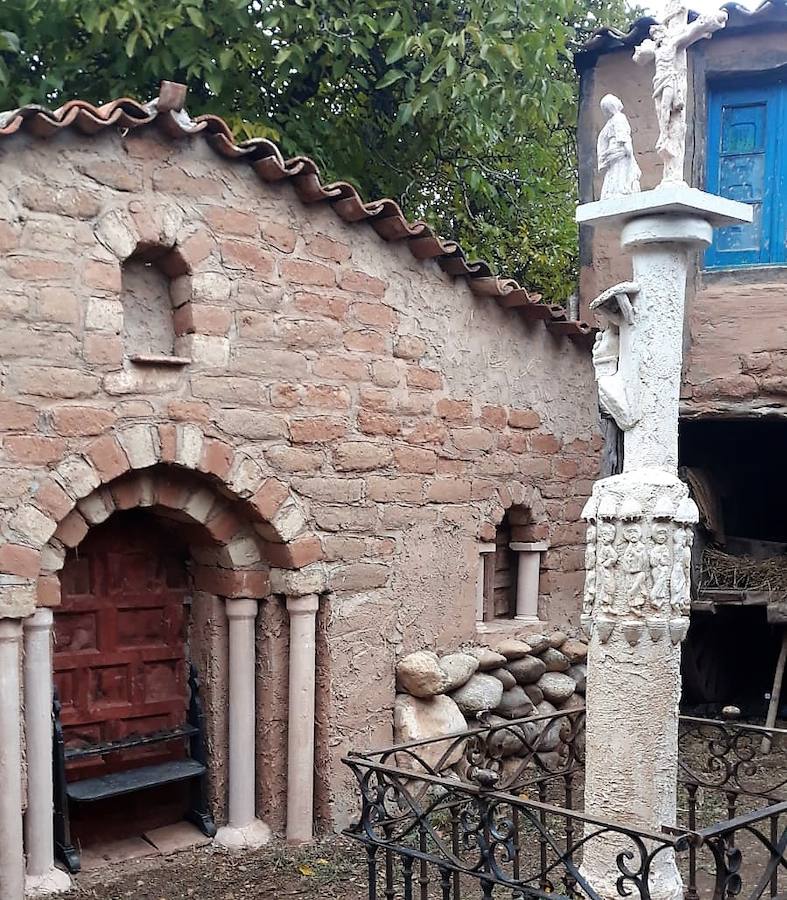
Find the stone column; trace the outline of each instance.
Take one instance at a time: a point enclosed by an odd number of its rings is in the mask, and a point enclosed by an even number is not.
[[[258,606],[257,601],[252,599],[227,599],[226,606],[229,628],[229,807],[227,824],[219,829],[215,838],[216,843],[231,850],[252,849],[262,846],[270,840],[271,832],[268,825],[255,817],[256,784],[255,779],[256,747],[255,735],[256,715],[255,690],[255,622]]]
[[[585,810],[591,816],[655,833],[676,822],[678,707],[680,696],[680,644],[689,626],[691,542],[698,511],[677,473],[679,404],[686,277],[691,254],[711,243],[713,225],[745,219],[747,207],[684,187],[657,190],[580,206],[577,219],[596,225],[621,228],[621,245],[633,255],[633,279],[602,294],[593,304],[606,326],[593,351],[601,402],[624,431],[624,472],[597,482],[582,515],[588,523],[583,623],[590,636],[588,659]],[[627,850],[635,853],[629,865],[638,865],[638,850],[628,838],[610,833],[592,839],[584,846],[582,872],[595,891],[605,898],[618,898],[619,855]],[[655,858],[648,886],[652,900],[681,900],[684,890],[673,854],[665,852]]]
[[[5,900],[23,900],[25,888],[25,864],[23,842],[22,802],[20,680],[19,675],[22,620],[5,618],[0,620],[0,896]]]
[[[597,483],[585,509],[594,566],[587,574],[585,603],[592,603],[592,617],[584,622],[590,633],[588,660],[585,807],[589,815],[652,832],[676,823],[678,723],[680,692],[680,644],[688,631],[691,525],[697,521],[697,511],[685,485],[671,472],[651,468],[615,476]],[[582,871],[594,889],[606,897],[617,898],[618,856],[623,850],[636,850],[631,842],[612,834],[593,839],[585,848]],[[681,900],[684,888],[672,853],[658,856],[649,885],[652,900]]]
[[[53,802],[52,746],[52,640],[53,614],[51,609],[38,608],[34,615],[24,620],[24,689],[27,778],[27,804],[24,826],[27,860],[27,893],[31,895],[55,894],[69,890],[71,881],[67,873],[54,866]]]
[[[535,623],[539,622],[538,613],[538,606],[541,560],[541,554],[549,548],[546,542],[513,542],[508,546],[517,553],[517,586],[515,619],[524,622]]]
[[[316,647],[316,615],[319,605],[318,595],[287,596],[287,608],[290,618],[289,663],[288,769],[287,784],[287,841],[294,843],[310,842],[313,837],[314,802],[315,727]]]

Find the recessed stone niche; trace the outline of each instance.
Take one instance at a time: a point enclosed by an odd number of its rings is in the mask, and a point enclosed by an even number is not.
[[[126,355],[133,363],[153,365],[184,365],[190,360],[176,354],[173,314],[172,280],[155,259],[148,254],[134,254],[122,264],[123,338]]]

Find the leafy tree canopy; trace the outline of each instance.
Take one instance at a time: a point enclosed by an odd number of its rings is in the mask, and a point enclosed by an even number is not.
[[[368,198],[399,197],[409,217],[426,219],[445,235],[457,238],[467,250],[555,300],[565,299],[574,287],[577,239],[573,223],[576,171],[574,137],[576,86],[570,52],[596,24],[622,24],[634,14],[622,0],[251,0],[5,0],[0,5],[0,110],[31,102],[57,105],[75,96],[99,103],[122,95],[145,99],[155,95],[160,79],[181,80],[189,85],[188,110],[193,115],[210,112],[224,116],[240,135],[273,137],[287,154],[308,154],[319,162],[326,178],[350,180]]]

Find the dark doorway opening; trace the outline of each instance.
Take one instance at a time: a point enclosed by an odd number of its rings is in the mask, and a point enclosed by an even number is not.
[[[692,623],[683,654],[684,710],[716,716],[725,705],[737,706],[749,721],[765,718],[782,637],[787,626],[787,577],[779,574],[782,567],[787,574],[787,474],[783,469],[787,444],[787,420],[771,417],[759,420],[697,420],[681,422],[679,455],[682,475],[688,481],[701,512],[692,567]],[[787,714],[787,690],[782,695],[782,704]]]
[[[133,511],[119,514],[92,530],[80,546],[69,552],[61,575],[62,604],[55,613],[54,673],[66,754],[178,728],[185,721],[189,704],[187,630],[191,594],[187,566],[187,550],[174,531],[146,512]],[[70,803],[71,837],[77,847],[122,838],[182,820],[189,801],[188,785],[179,783],[162,785],[89,803]],[[146,745],[66,760],[65,773],[69,783],[181,760],[187,755],[185,740]]]

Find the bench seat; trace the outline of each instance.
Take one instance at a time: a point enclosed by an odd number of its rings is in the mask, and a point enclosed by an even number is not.
[[[199,694],[199,683],[195,668],[191,664],[188,678],[189,702],[185,721],[172,729],[145,734],[133,734],[123,738],[66,749],[61,717],[61,705],[55,689],[53,699],[54,829],[56,855],[73,875],[81,869],[80,853],[71,835],[70,806],[74,803],[88,803],[121,796],[163,785],[188,782],[188,808],[185,812],[186,820],[193,822],[208,838],[216,835],[216,827],[209,808],[207,793],[207,757],[205,734],[205,721]],[[168,744],[179,741],[183,746],[184,757],[161,763],[143,765],[79,780],[70,781],[66,765],[81,760],[96,760],[139,748]],[[115,767],[121,768],[116,756]]]
[[[82,802],[96,801],[119,796],[148,788],[192,779],[203,776],[207,768],[195,759],[187,758],[123,771],[67,783],[66,790],[69,799]]]

